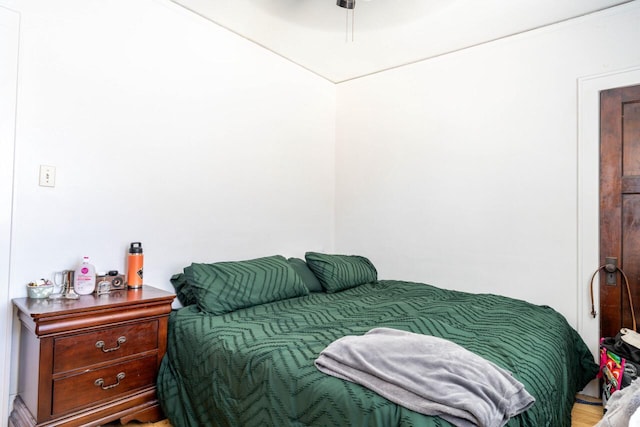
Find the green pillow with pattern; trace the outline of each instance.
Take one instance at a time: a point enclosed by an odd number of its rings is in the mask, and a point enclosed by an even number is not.
[[[193,263],[183,270],[187,280],[191,286],[199,308],[208,313],[216,315],[227,313],[239,309],[266,303],[306,295],[310,293],[300,278],[283,256],[276,255],[252,260],[223,262],[209,264],[201,263]]]
[[[176,292],[177,297],[180,302],[183,306],[188,306],[196,303],[196,299],[194,295],[193,290],[191,286],[188,282],[186,278],[184,273],[179,273],[172,276],[170,280]]]
[[[324,290],[320,282],[308,266],[305,261],[299,258],[289,258],[288,260],[293,269],[297,272],[310,292],[323,292]]]
[[[332,293],[351,288],[365,283],[369,283],[377,281],[377,270],[370,260],[363,256],[351,255],[340,255],[326,254],[314,252],[306,252],[305,257],[308,266],[319,280],[326,292]]]

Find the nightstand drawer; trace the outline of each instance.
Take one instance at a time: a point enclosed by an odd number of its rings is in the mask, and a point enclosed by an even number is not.
[[[54,416],[116,398],[121,395],[140,389],[154,386],[157,369],[157,354],[146,357],[112,365],[104,368],[92,370],[79,374],[53,380],[53,396],[52,415]]]
[[[101,362],[105,362],[155,349],[158,347],[158,322],[154,320],[146,322],[100,330],[78,335],[68,336],[55,339],[54,348],[54,361],[53,372],[57,373],[85,367]]]

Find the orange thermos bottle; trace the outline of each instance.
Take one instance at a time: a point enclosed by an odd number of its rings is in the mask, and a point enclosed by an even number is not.
[[[143,287],[143,259],[144,259],[142,246],[140,242],[133,242],[130,246],[128,254],[128,267],[127,276],[129,289],[137,289]]]

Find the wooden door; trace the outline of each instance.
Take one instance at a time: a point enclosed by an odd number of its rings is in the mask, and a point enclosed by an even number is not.
[[[626,274],[630,288],[631,300],[634,304],[636,316],[640,300],[640,85],[601,91],[600,120],[600,252],[601,264],[605,264],[605,257],[617,257],[618,265]],[[600,272],[600,336],[615,336],[621,327],[632,327],[632,317],[627,289],[623,274],[617,274],[614,285],[605,283],[605,274]]]

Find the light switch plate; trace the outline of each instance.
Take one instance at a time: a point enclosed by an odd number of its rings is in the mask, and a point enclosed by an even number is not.
[[[40,165],[39,182],[39,186],[50,187],[55,187],[55,181],[56,169],[54,166],[44,165]]]

